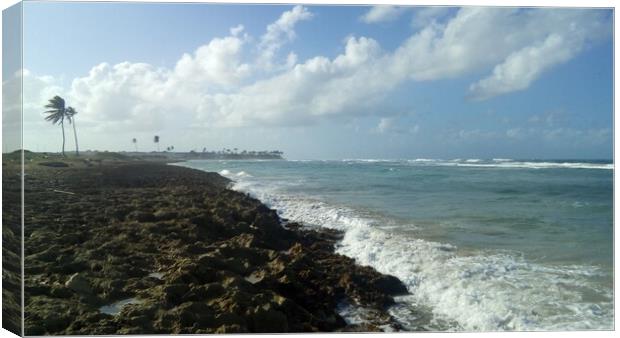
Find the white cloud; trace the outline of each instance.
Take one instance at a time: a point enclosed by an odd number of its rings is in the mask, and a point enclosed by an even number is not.
[[[580,45],[576,46],[566,41],[561,35],[553,34],[548,36],[546,40],[539,44],[534,46],[528,46],[509,55],[506,61],[496,66],[491,75],[475,83],[470,86],[470,91],[474,99],[479,100],[485,100],[502,94],[525,89],[535,80],[539,77],[542,72],[553,66],[564,62],[570,59],[581,49]]]
[[[569,43],[570,46],[579,45],[588,40],[596,40],[603,36],[608,36],[610,32],[609,18],[605,18],[605,12],[600,10],[552,9],[524,9],[467,7],[460,9],[456,15],[444,24],[432,23],[411,37],[397,49],[395,54],[394,71],[407,73],[413,79],[419,81],[452,78],[477,71],[484,70],[504,62],[511,54],[529,47],[539,45],[546,41],[550,35],[571,35],[570,39],[581,43]],[[530,79],[536,79],[540,72],[532,75]],[[563,58],[553,58],[554,62]]]
[[[470,86],[471,97],[476,100],[483,100],[507,93],[526,89],[547,70],[571,59],[577,54],[588,44],[610,35],[609,18],[605,18],[605,12],[599,10],[549,9],[526,12],[523,16],[526,20],[522,24],[527,33],[525,37],[530,38],[519,47],[515,46],[502,62],[496,65],[493,69],[492,74]],[[533,25],[534,21],[541,23],[538,27]]]
[[[393,128],[394,124],[394,120],[391,118],[381,118],[377,127],[378,132],[381,133],[385,133],[389,131]]]
[[[378,124],[374,131],[380,134],[386,134],[390,133],[395,134],[414,134],[418,133],[420,129],[419,125],[415,124],[410,126],[408,126],[396,117],[384,117],[380,119]]]
[[[393,81],[371,81],[382,76],[382,70],[375,64],[383,62],[380,58],[382,53],[378,44],[374,39],[362,38],[350,38],[347,42],[344,53],[331,60],[325,57],[319,56],[297,65],[285,72],[241,88],[236,93],[206,95],[199,109],[201,121],[209,125],[238,126],[259,123],[270,125],[285,124],[291,125],[307,123],[322,117],[343,114],[361,113],[387,91],[385,87],[393,85]]]
[[[244,29],[244,25],[240,24],[234,27],[230,28],[230,35],[234,36],[238,36]]]
[[[540,136],[545,140],[549,142],[553,142],[566,145],[568,141],[569,143],[576,146],[591,145],[595,145],[607,143],[612,139],[612,132],[610,128],[592,128],[588,129],[560,128],[555,128],[553,129],[546,129],[540,130]]]
[[[414,8],[414,13],[411,24],[413,28],[417,29],[428,25],[441,20],[452,10],[455,8],[453,7],[436,6],[434,7],[418,7]]]
[[[20,99],[21,86],[23,85],[23,123],[41,122],[44,116],[44,105],[47,104],[49,99],[56,95],[65,96],[65,90],[57,84],[57,80],[50,76],[34,74],[26,68],[21,72],[15,73],[13,77],[3,82],[3,97],[7,99],[3,103],[3,122],[5,117],[9,118],[14,123],[20,123],[20,109],[22,106]]]
[[[174,72],[174,76],[184,80],[202,84],[206,83],[227,86],[237,84],[249,74],[250,70],[250,66],[240,61],[243,44],[246,40],[237,36],[238,32],[236,28],[231,29],[233,35],[223,38],[216,38],[212,40],[207,44],[200,47],[191,55],[185,53],[177,63]]]
[[[294,40],[296,36],[294,28],[298,22],[311,19],[313,15],[308,9],[300,5],[296,5],[291,11],[286,11],[280,16],[278,20],[267,26],[267,31],[261,38],[259,45],[260,54],[258,62],[262,67],[269,70],[273,67],[272,62],[278,50],[287,42]]]
[[[229,36],[213,39],[190,54],[184,54],[173,68],[158,68],[148,64],[126,62],[114,65],[103,63],[92,68],[88,75],[74,79],[67,94],[69,103],[78,109],[84,121],[98,126],[99,130],[125,128],[153,130],[176,124],[221,127],[271,125],[302,125],[341,115],[353,116],[374,114],[375,109],[394,88],[407,81],[427,81],[452,78],[493,69],[492,74],[472,85],[472,94],[481,99],[526,88],[551,67],[572,58],[590,42],[609,35],[610,19],[604,11],[567,9],[462,8],[454,16],[441,21],[431,20],[426,27],[413,34],[393,51],[385,51],[376,40],[365,37],[349,37],[340,54],[330,58],[320,55],[301,61],[293,51],[284,54],[280,66],[273,66],[274,58],[283,45],[295,38],[294,25],[313,16],[303,6],[295,6],[267,27],[266,32],[257,43],[258,55],[251,53],[250,40],[241,25],[231,28]],[[28,103],[39,109],[42,100],[52,96],[52,91],[60,91],[50,78],[42,78],[38,81],[44,84]],[[465,138],[475,135],[464,130],[461,136]]]
[[[521,128],[513,128],[506,131],[506,136],[510,138],[516,138],[514,139],[520,138],[523,136],[523,132]]]
[[[369,24],[390,21],[397,19],[407,8],[396,6],[382,5],[378,5],[370,8],[360,19],[364,22]]]

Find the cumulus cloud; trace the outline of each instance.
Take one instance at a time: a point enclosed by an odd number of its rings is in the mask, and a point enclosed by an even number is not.
[[[230,35],[234,36],[238,36],[245,28],[244,29],[244,25],[240,24],[234,27],[230,28]]]
[[[266,33],[261,38],[259,46],[260,54],[258,62],[263,68],[271,69],[273,67],[272,63],[274,57],[279,49],[286,43],[295,39],[296,35],[294,28],[298,22],[311,19],[313,15],[308,9],[300,5],[296,5],[291,11],[286,11],[274,22],[268,25]]]
[[[485,78],[471,85],[470,90],[473,98],[477,100],[484,100],[492,97],[511,92],[526,89],[535,80],[539,77],[541,73],[555,65],[562,63],[570,59],[581,49],[581,45],[576,46],[558,34],[551,34],[540,44],[526,47],[509,55],[504,62],[494,67],[492,74]]]
[[[610,35],[609,19],[603,10],[588,10],[582,11],[566,9],[562,10],[545,9],[526,12],[523,16],[527,21],[523,23],[526,30],[532,30],[527,36],[532,38],[520,48],[515,46],[502,62],[496,65],[490,75],[470,85],[470,97],[477,100],[485,100],[499,95],[521,90],[528,88],[532,82],[539,78],[543,72],[571,59],[587,45]],[[533,26],[532,22],[540,22],[540,30]]]
[[[403,7],[396,6],[382,5],[377,6],[372,6],[360,19],[364,22],[369,24],[383,22],[392,21],[398,18],[407,8]]]
[[[193,52],[183,54],[173,68],[158,68],[149,64],[125,62],[114,65],[104,63],[97,65],[85,76],[74,79],[67,93],[70,104],[78,108],[83,119],[102,128],[132,128],[153,130],[180,121],[202,127],[231,127],[253,125],[275,126],[308,124],[335,116],[373,115],[375,109],[394,88],[407,81],[428,81],[451,78],[487,71],[492,73],[471,85],[470,92],[473,98],[480,100],[526,88],[553,66],[570,60],[588,45],[610,35],[609,11],[569,9],[462,8],[449,16],[445,13],[427,14],[432,19],[442,14],[442,20],[431,20],[421,29],[413,33],[392,51],[383,49],[378,41],[367,37],[348,37],[338,55],[331,57],[319,55],[302,60],[292,51],[285,52],[280,66],[274,66],[274,59],[286,43],[295,39],[295,25],[314,16],[306,7],[296,6],[267,26],[266,31],[254,45],[241,25],[231,28],[228,36],[213,39]],[[40,99],[61,91],[51,78],[39,78],[40,94],[31,94],[33,106],[41,107]],[[465,132],[461,136],[466,138],[474,134]]]
[[[392,118],[381,118],[377,127],[378,132],[381,133],[385,133],[392,129],[394,125],[394,122]]]
[[[58,85],[58,80],[49,75],[37,75],[26,68],[21,71],[15,72],[13,75],[3,82],[3,124],[20,124],[23,115],[23,123],[39,122],[44,115],[42,107],[47,103],[50,98],[56,95],[64,95],[65,91],[62,87]],[[21,100],[23,94],[23,106]]]
[[[519,9],[467,7],[459,10],[456,15],[444,24],[433,22],[403,43],[396,52],[394,65],[401,71],[408,73],[415,80],[421,81],[456,77],[476,71],[480,71],[504,62],[514,53],[522,50],[529,51],[542,44],[552,35],[564,36],[569,46],[583,45],[587,41],[595,41],[610,34],[610,22],[605,11],[597,10],[551,9]],[[553,61],[547,63],[554,64],[566,58],[552,57]],[[535,79],[541,72],[537,72],[529,78]]]
[[[412,19],[411,24],[414,29],[425,27],[434,22],[442,21],[455,7],[434,6],[436,7],[417,7],[413,9],[414,13]]]
[[[319,118],[333,115],[364,112],[363,108],[373,104],[392,85],[394,81],[370,81],[382,77],[382,69],[375,64],[385,62],[381,59],[382,51],[374,39],[350,37],[347,42],[344,53],[330,59],[320,56],[308,60],[279,75],[259,81],[241,88],[236,93],[206,95],[199,109],[199,119],[210,125],[216,124],[226,126],[242,126],[247,124],[286,125],[296,125],[309,123]]]
[[[396,117],[384,117],[380,119],[375,131],[380,134],[414,134],[418,133],[420,128],[417,124],[410,126],[404,126],[400,120]]]
[[[196,83],[205,84],[213,84],[223,86],[229,86],[238,83],[249,74],[250,69],[249,65],[240,61],[242,48],[245,40],[237,36],[240,32],[238,26],[230,30],[232,35],[224,38],[216,38],[210,41],[209,43],[198,48],[192,55],[188,54],[184,54],[178,62],[175,67],[173,76]]]

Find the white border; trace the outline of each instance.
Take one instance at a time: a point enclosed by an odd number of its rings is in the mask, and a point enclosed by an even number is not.
[[[396,4],[403,5],[425,5],[466,6],[551,7],[595,7],[614,8],[614,20],[615,18],[615,2],[610,0],[518,0],[454,0],[450,1],[440,0],[435,1],[405,0],[391,0],[385,1],[371,0],[367,1],[359,0],[339,0],[335,1],[327,0],[311,0],[307,1],[291,0],[270,0],[262,2],[249,0],[240,0],[232,1],[228,0],[212,1],[164,0],[134,0],[130,2],[167,2],[190,3],[256,3],[287,4],[350,5]],[[550,337],[559,336],[573,338],[586,336],[591,337],[611,337],[616,335],[614,331],[569,331],[565,332],[501,332],[467,333],[394,333],[399,337],[407,337],[415,335],[422,335],[426,337],[494,337],[498,336],[507,337]],[[617,58],[615,38],[618,33],[618,28],[614,23],[614,159],[620,158],[620,151],[617,146],[618,144],[615,133],[620,123],[615,118],[617,89],[615,82],[617,73],[616,64]],[[614,276],[616,271],[619,256],[615,246],[619,234],[615,231],[616,212],[620,203],[616,197],[616,191],[615,168],[614,171]],[[0,7],[3,10],[19,2],[15,0],[3,0]],[[356,334],[352,333],[347,335],[370,337],[388,337],[388,334]],[[614,305],[615,321],[615,328],[618,329],[618,304],[616,300]],[[11,333],[1,328],[0,337],[16,337]],[[95,0],[62,0],[66,2],[100,2]],[[324,333],[323,337],[342,337],[343,334]],[[298,336],[291,334],[284,335],[260,335],[264,337]],[[618,288],[618,279],[614,278],[614,293]],[[249,335],[226,335],[226,337],[245,337]],[[153,335],[142,335],[139,337],[162,337]],[[105,2],[128,2],[126,1],[110,0]],[[2,35],[1,20],[0,15],[0,40]],[[0,141],[2,132],[0,127]],[[0,97],[0,107],[2,101]]]

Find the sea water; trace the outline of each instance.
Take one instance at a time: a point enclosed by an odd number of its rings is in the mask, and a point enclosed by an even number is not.
[[[312,227],[327,227],[344,231],[344,237],[337,247],[338,252],[353,258],[360,264],[371,266],[383,273],[394,275],[404,282],[411,294],[397,298],[397,304],[388,310],[409,330],[548,330],[613,329],[613,163],[602,161],[521,161],[506,159],[481,160],[477,159],[449,160],[418,159],[412,160],[272,161],[188,161],[179,165],[220,173],[234,181],[233,189],[249,193],[278,211],[282,217]]]

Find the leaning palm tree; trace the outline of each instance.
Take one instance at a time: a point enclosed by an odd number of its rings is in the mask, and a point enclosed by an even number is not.
[[[135,147],[135,151],[137,152],[138,151],[137,146],[137,140],[138,139],[134,138],[132,139],[132,143],[133,143]]]
[[[74,137],[76,149],[76,156],[79,156],[79,152],[78,141],[75,124],[75,116],[78,112],[72,107],[68,106],[66,110],[66,116],[69,123],[72,124],[74,133]]]
[[[52,122],[52,124],[61,124],[63,142],[62,145],[62,155],[65,156],[65,143],[64,120],[66,116],[65,100],[59,96],[55,96],[47,102],[49,103],[44,107],[49,109],[45,111],[46,116],[45,120]]]
[[[154,138],[154,143],[158,144],[157,145],[157,149],[158,153],[160,151],[159,148],[159,140],[160,140],[159,136],[155,135]]]

